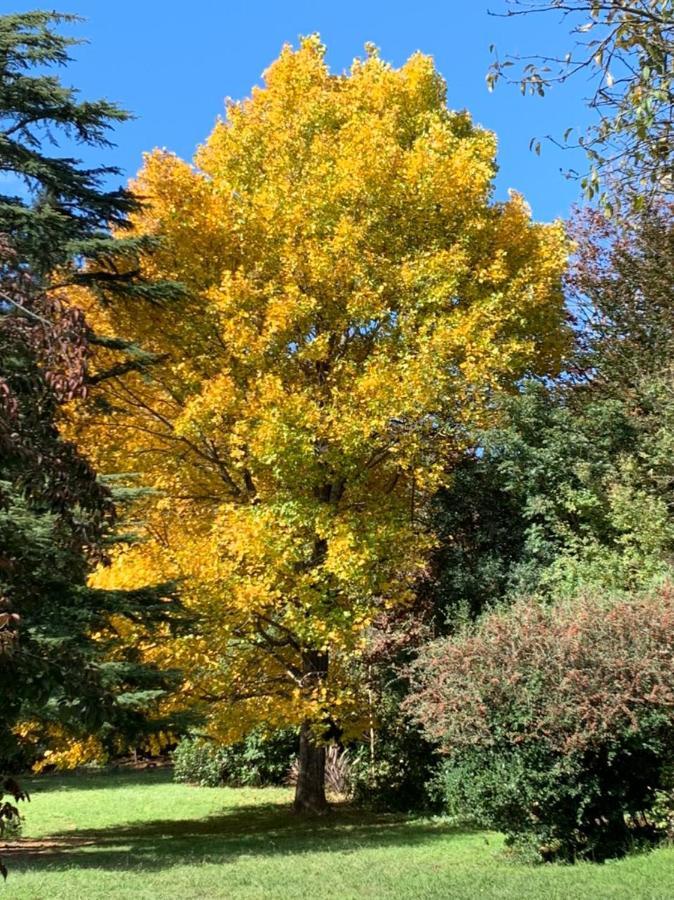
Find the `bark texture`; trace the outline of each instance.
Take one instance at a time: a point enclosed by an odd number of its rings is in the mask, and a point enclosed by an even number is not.
[[[299,759],[298,774],[294,804],[295,811],[299,813],[321,814],[327,811],[328,805],[325,793],[325,746],[315,744],[310,723],[306,721],[301,725],[299,748]]]
[[[299,813],[321,814],[329,810],[325,792],[325,764],[326,756],[325,745],[316,742],[314,730],[310,721],[305,719],[300,730],[298,772],[294,804],[295,811]],[[313,692],[327,676],[328,664],[327,654],[308,650],[303,657],[303,680],[305,689]]]

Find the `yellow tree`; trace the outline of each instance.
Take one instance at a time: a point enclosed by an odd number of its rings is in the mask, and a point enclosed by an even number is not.
[[[493,134],[473,125],[467,114],[446,109],[445,86],[431,59],[417,53],[399,70],[383,62],[372,47],[344,76],[330,75],[319,39],[310,36],[295,50],[287,46],[248,100],[230,105],[191,165],[163,151],[149,154],[134,188],[147,203],[135,222],[136,233],[161,237],[161,249],[144,263],[154,274],[186,285],[185,298],[139,309],[136,300],[90,309],[99,329],[134,341],[159,359],[150,371],[105,379],[104,395],[80,429],[81,438],[107,471],[137,471],[157,493],[147,503],[149,541],[128,550],[102,578],[109,583],[135,583],[160,573],[181,578],[186,603],[198,614],[199,630],[176,646],[176,656],[187,666],[190,689],[207,703],[213,729],[232,740],[255,724],[301,726],[297,809],[323,808],[324,740],[331,727],[358,729],[364,703],[349,669],[376,614],[409,601],[434,540],[424,524],[424,506],[468,443],[470,430],[488,420],[497,394],[528,372],[554,372],[567,343],[560,279],[567,251],[562,226],[535,224],[519,195],[502,204],[492,200],[496,144]],[[101,351],[99,367],[113,366],[110,349]]]

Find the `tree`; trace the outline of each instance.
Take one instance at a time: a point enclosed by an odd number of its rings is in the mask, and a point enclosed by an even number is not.
[[[104,190],[105,178],[121,174],[115,167],[85,168],[77,159],[50,155],[44,152],[45,138],[55,141],[58,133],[80,144],[105,148],[111,146],[108,134],[114,125],[129,118],[129,114],[107,101],[78,101],[77,91],[62,84],[57,77],[46,72],[35,74],[39,68],[68,64],[68,48],[81,42],[57,33],[53,26],[80,21],[74,16],[37,11],[0,17],[0,140],[1,170],[24,189],[24,196],[0,194],[0,232],[11,236],[16,249],[34,273],[48,274],[61,265],[72,265],[74,257],[100,240],[111,248],[108,222],[124,227],[127,214],[137,207],[137,201],[126,189]]]
[[[505,400],[500,423],[475,437],[479,452],[469,453],[455,470],[451,484],[440,492],[434,504],[435,528],[440,541],[433,568],[432,593],[441,619],[455,620],[458,608],[477,615],[487,605],[521,594],[560,588],[559,578],[574,590],[588,580],[602,588],[635,589],[670,571],[674,550],[671,516],[674,475],[671,465],[674,428],[671,360],[674,335],[671,209],[666,205],[619,222],[590,207],[576,214],[568,226],[575,249],[565,280],[569,306],[575,310],[577,344],[557,384],[525,383],[516,397]]]
[[[586,587],[623,592],[648,586],[670,572],[674,535],[671,522],[671,456],[672,393],[653,382],[647,395],[651,409],[636,416],[631,399],[598,395],[583,388],[550,390],[541,384],[528,384],[519,397],[506,402],[502,424],[481,435],[481,452],[465,461],[456,480],[437,498],[437,527],[441,540],[433,593],[441,620],[448,619],[451,628],[460,609],[474,615],[499,602],[533,594],[573,594]],[[501,516],[510,515],[511,531],[506,533]]]
[[[350,666],[375,615],[410,601],[433,541],[425,517],[426,500],[446,478],[447,464],[463,450],[467,428],[489,419],[495,396],[528,371],[554,372],[568,341],[560,282],[568,249],[561,225],[535,225],[521,196],[492,203],[495,137],[445,107],[445,86],[429,58],[416,54],[398,71],[382,61],[373,47],[344,77],[329,74],[318,38],[310,37],[295,51],[286,46],[249,100],[231,104],[191,166],[164,151],[149,154],[134,188],[148,205],[133,217],[136,235],[162,238],[146,271],[187,285],[185,299],[140,310],[122,297],[106,307],[89,300],[89,314],[98,326],[148,348],[159,361],[145,379],[132,372],[104,384],[105,407],[80,425],[80,439],[96,462],[108,471],[133,465],[162,496],[147,503],[151,541],[119,556],[107,577],[109,585],[166,570],[182,579],[185,603],[202,619],[200,633],[176,646],[177,657],[188,662],[190,688],[206,704],[214,729],[232,741],[255,725],[301,725],[297,810],[324,809],[324,744],[329,736],[363,728],[366,701]]]
[[[96,590],[87,586],[87,576],[98,562],[105,560],[106,545],[114,539],[115,508],[112,494],[73,445],[64,439],[57,426],[59,407],[84,389],[84,321],[79,311],[66,309],[40,292],[31,294],[31,279],[13,256],[4,255],[0,285],[13,302],[0,318],[0,618],[5,636],[12,637],[11,652],[0,654],[0,681],[2,685],[2,727],[0,731],[0,758],[4,767],[13,763],[16,752],[16,723],[36,719],[45,727],[66,727],[69,734],[83,736],[101,728],[134,737],[151,726],[144,722],[149,703],[165,692],[169,678],[138,658],[138,648],[120,639],[119,626],[124,620],[159,630],[171,620],[174,603],[167,585],[130,592]]]
[[[576,248],[566,281],[569,300],[577,313],[582,354],[576,368],[590,372],[595,392],[634,396],[645,381],[659,377],[670,368],[674,347],[674,245],[673,204],[661,204],[635,214],[625,221],[608,220],[598,211],[590,208],[577,212],[569,224],[569,231]]]
[[[88,286],[104,299],[123,289],[126,295],[145,300],[164,299],[180,292],[180,286],[141,278],[136,254],[151,249],[149,240],[129,236],[129,214],[139,209],[140,200],[125,188],[108,189],[107,182],[122,173],[114,166],[85,167],[76,157],[49,154],[44,148],[59,149],[64,141],[105,150],[111,148],[110,132],[116,125],[130,119],[129,113],[107,100],[80,100],[76,89],[65,86],[49,69],[70,63],[69,49],[82,41],[59,33],[54,26],[81,21],[77,17],[53,12],[32,12],[0,16],[0,171],[5,173],[6,185],[17,185],[17,195],[0,192],[0,233],[8,238],[14,252],[43,289],[75,284]]]
[[[573,49],[563,56],[507,57],[492,64],[486,80],[491,90],[501,77],[519,85],[522,91],[540,95],[578,75],[588,77],[592,92],[586,103],[597,115],[597,121],[575,139],[586,153],[591,168],[580,180],[589,199],[598,196],[605,210],[610,214],[626,204],[641,208],[671,196],[673,187],[674,69],[672,50],[674,39],[674,8],[669,0],[506,0],[508,8],[504,15],[509,17],[556,11],[572,23],[572,33],[576,38]],[[514,64],[521,72],[513,78],[508,71]],[[568,145],[573,129],[568,128],[563,143]],[[540,142],[532,141],[533,145],[540,151]]]
[[[105,146],[110,127],[127,116],[111,103],[79,101],[74,90],[64,87],[57,78],[34,70],[68,62],[67,49],[73,42],[52,27],[72,18],[44,12],[0,17],[0,170],[24,182],[22,196],[0,195],[0,617],[4,637],[11,638],[11,652],[0,655],[2,723],[0,730],[0,765],[8,767],[16,751],[16,725],[28,717],[81,734],[93,728],[139,730],[145,704],[164,692],[168,678],[139,659],[139,647],[122,643],[118,633],[121,621],[133,621],[159,634],[167,625],[174,602],[166,585],[130,592],[93,590],[86,581],[96,564],[105,561],[107,546],[114,537],[115,497],[71,441],[64,436],[63,411],[85,395],[94,379],[89,367],[90,348],[96,340],[81,310],[63,303],[64,288],[82,284],[102,298],[124,285],[125,292],[138,298],[171,294],[171,288],[149,283],[131,263],[142,242],[111,236],[108,221],[123,229],[128,213],[139,208],[138,200],[125,190],[105,191],[102,180],[116,171],[109,168],[84,169],[77,159],[45,155],[46,138],[53,148],[64,134],[86,145]],[[150,357],[139,352],[129,365],[146,364]],[[123,342],[117,343],[121,351],[133,349]]]

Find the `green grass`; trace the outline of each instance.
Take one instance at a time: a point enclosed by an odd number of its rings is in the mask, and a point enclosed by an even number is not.
[[[668,848],[601,865],[527,867],[506,861],[499,836],[459,829],[441,821],[389,815],[368,815],[342,808],[319,820],[303,821],[288,811],[289,792],[284,789],[205,789],[173,784],[167,771],[132,773],[46,777],[28,783],[34,794],[27,810],[23,847],[5,857],[11,873],[0,897],[81,900],[100,898],[275,898],[340,898],[446,898],[450,900],[481,898],[536,898],[633,900],[674,898],[674,849]]]

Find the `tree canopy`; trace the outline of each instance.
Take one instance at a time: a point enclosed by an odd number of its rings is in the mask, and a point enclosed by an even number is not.
[[[23,182],[21,196],[0,195],[0,630],[0,675],[1,689],[0,768],[15,766],[18,723],[33,720],[41,727],[85,735],[127,727],[133,737],[140,730],[147,703],[164,691],[168,678],[139,658],[138,649],[120,640],[120,622],[129,621],[164,627],[174,601],[167,587],[143,587],[135,592],[99,592],[86,584],[93,567],[105,560],[108,546],[115,538],[116,505],[112,492],[64,431],[64,410],[88,392],[90,349],[96,338],[81,310],[66,301],[64,286],[82,283],[102,297],[122,281],[129,293],[155,290],[128,263],[136,241],[115,238],[108,229],[109,221],[122,227],[130,210],[139,208],[138,199],[124,189],[107,191],[102,181],[114,168],[86,169],[77,159],[46,154],[47,137],[54,154],[65,136],[96,147],[107,144],[106,133],[127,115],[111,103],[82,101],[44,68],[65,63],[71,41],[54,28],[70,18],[48,13],[29,13],[0,17],[0,170]]]
[[[584,77],[589,85],[588,107],[597,115],[588,129],[578,131],[571,126],[565,132],[562,144],[581,147],[587,155],[590,170],[580,174],[582,188],[589,199],[598,198],[606,212],[613,215],[621,208],[643,208],[671,197],[673,188],[674,66],[672,51],[674,39],[674,8],[669,0],[506,0],[505,16],[510,17],[541,13],[558,13],[562,20],[569,23],[574,42],[567,53],[560,55],[541,54],[524,58],[512,55],[494,61],[487,76],[488,87],[492,88],[502,78],[518,84],[523,93],[543,94],[575,77]],[[531,144],[540,152],[540,141],[534,139]]]
[[[148,155],[134,188],[147,206],[133,215],[134,235],[162,239],[146,266],[148,274],[187,286],[184,299],[140,309],[122,297],[106,307],[82,297],[99,332],[120,335],[152,352],[159,361],[145,377],[132,373],[105,382],[102,405],[79,428],[88,450],[105,470],[134,467],[162,497],[147,504],[151,541],[123,553],[104,578],[106,584],[131,584],[162,571],[183,579],[185,602],[201,616],[201,632],[175,649],[190,671],[190,687],[208,703],[213,729],[230,738],[261,722],[269,726],[302,723],[316,741],[327,727],[359,728],[364,702],[349,668],[375,614],[409,602],[434,540],[425,520],[425,501],[445,480],[452,461],[464,451],[468,429],[491,418],[494,397],[528,372],[554,373],[568,342],[560,279],[568,249],[562,226],[534,224],[521,196],[494,203],[495,137],[472,123],[467,113],[447,110],[444,84],[429,58],[416,54],[399,70],[381,61],[374,47],[343,76],[329,74],[319,39],[310,36],[295,50],[287,46],[248,100],[230,105],[191,165],[163,151]]]

